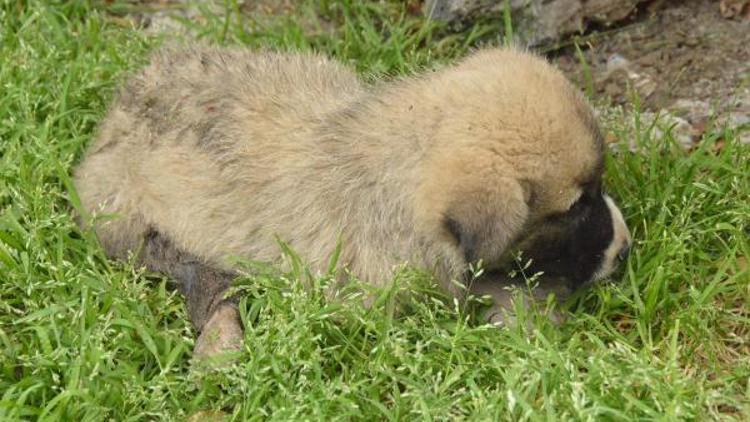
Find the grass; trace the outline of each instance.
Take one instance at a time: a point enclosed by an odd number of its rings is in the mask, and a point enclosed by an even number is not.
[[[91,235],[77,230],[71,215],[69,175],[125,72],[140,65],[159,41],[121,24],[104,11],[105,3],[0,0],[0,364],[0,420],[180,420],[201,410],[218,409],[235,419],[533,419],[737,419],[750,419],[750,277],[747,265],[750,249],[750,149],[736,142],[736,133],[716,127],[708,131],[697,150],[686,154],[667,134],[658,139],[635,118],[609,127],[622,140],[636,140],[640,153],[621,152],[608,159],[608,189],[618,198],[637,242],[618,283],[597,287],[571,305],[572,317],[559,328],[540,321],[536,329],[497,330],[478,323],[424,286],[424,275],[404,270],[397,287],[370,311],[349,303],[333,304],[323,301],[324,275],[310,292],[300,289],[303,270],[283,275],[269,270],[239,284],[246,294],[241,307],[246,330],[245,349],[237,364],[208,374],[190,369],[189,360],[194,339],[182,301],[162,278],[146,275],[131,263],[108,261]],[[503,30],[489,26],[477,27],[473,33],[453,34],[424,23],[397,4],[319,1],[288,18],[251,22],[232,12],[225,18],[207,16],[191,30],[212,42],[320,50],[350,62],[366,77],[403,74],[460,57],[474,44]],[[404,302],[406,310],[394,316],[393,300]]]

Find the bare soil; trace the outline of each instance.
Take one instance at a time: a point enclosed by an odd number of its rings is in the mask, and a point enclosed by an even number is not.
[[[610,105],[631,105],[638,100],[641,110],[653,116],[663,116],[682,143],[687,146],[698,141],[707,127],[714,123],[740,129],[740,139],[750,144],[750,0],[654,0],[642,3],[637,12],[614,28],[595,28],[582,37],[561,41],[566,47],[551,52],[554,62],[578,85],[592,91],[594,97]],[[137,24],[152,32],[183,32],[173,18],[175,14],[188,19],[200,18],[188,0],[133,0],[135,4],[146,5],[150,8],[128,16]],[[276,15],[293,13],[296,2],[289,0],[246,0],[240,4],[243,12],[253,15]],[[419,11],[421,0],[409,0],[410,10]],[[575,42],[581,47],[582,55],[576,53]]]
[[[637,92],[642,109],[673,117],[676,123],[693,141],[697,140],[711,119],[718,118],[718,123],[747,129],[750,122],[750,1],[740,0],[708,1],[702,0],[654,2],[625,26],[579,38],[584,64],[573,46],[565,49],[554,60],[563,71],[581,86],[593,88],[595,97],[609,99],[612,104],[631,104]],[[742,140],[750,142],[746,129]]]

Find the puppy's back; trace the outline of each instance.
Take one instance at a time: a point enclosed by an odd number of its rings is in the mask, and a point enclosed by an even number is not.
[[[165,50],[155,54],[148,66],[129,80],[110,109],[93,144],[76,172],[76,187],[87,211],[115,215],[96,224],[96,230],[105,249],[111,256],[121,256],[137,247],[149,229],[166,234],[178,247],[214,262],[229,254],[249,255],[259,259],[270,258],[268,247],[247,251],[248,236],[266,224],[269,237],[275,228],[270,214],[278,214],[278,207],[267,207],[271,200],[284,205],[285,198],[269,198],[270,192],[292,192],[289,186],[271,186],[289,180],[284,174],[293,170],[311,154],[317,154],[311,133],[327,115],[338,110],[361,94],[362,89],[355,75],[343,66],[316,55],[269,53],[235,49],[194,48]],[[247,221],[247,216],[255,216],[257,221]]]

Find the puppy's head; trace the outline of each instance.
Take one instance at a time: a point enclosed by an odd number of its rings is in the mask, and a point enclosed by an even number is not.
[[[604,144],[590,108],[577,90],[555,69],[538,57],[511,49],[481,51],[455,67],[438,73],[428,81],[438,87],[428,100],[444,115],[434,130],[434,147],[425,158],[416,206],[418,221],[443,247],[450,260],[464,264],[481,260],[487,269],[512,269],[517,251],[532,264],[526,273],[543,272],[545,277],[565,280],[574,287],[605,277],[626,257],[630,246],[630,236],[621,213],[611,198],[604,193],[602,183]]]

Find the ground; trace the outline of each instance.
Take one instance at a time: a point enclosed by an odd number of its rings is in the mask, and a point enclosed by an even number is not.
[[[428,419],[517,420],[750,419],[750,240],[750,146],[741,142],[742,128],[707,123],[686,150],[669,130],[657,130],[644,123],[646,114],[670,107],[673,91],[686,98],[721,104],[742,79],[734,70],[744,50],[729,58],[664,44],[662,53],[699,60],[727,60],[705,68],[719,72],[705,78],[690,72],[686,79],[655,73],[630,44],[592,40],[603,52],[584,52],[592,76],[605,91],[591,90],[594,103],[607,104],[607,91],[623,106],[624,113],[600,111],[614,150],[607,162],[606,187],[618,199],[636,241],[623,271],[610,282],[596,287],[564,306],[570,316],[562,326],[553,326],[534,308],[518,316],[536,323],[503,330],[487,326],[435,290],[425,274],[406,268],[370,310],[361,308],[356,300],[331,303],[324,299],[329,276],[263,269],[238,281],[246,345],[233,364],[211,371],[190,365],[194,334],[186,319],[184,303],[162,276],[146,273],[132,263],[107,260],[92,232],[78,230],[74,218],[78,202],[69,177],[119,84],[165,39],[158,27],[199,37],[205,42],[291,49],[317,49],[352,65],[368,80],[398,76],[449,63],[481,42],[497,42],[504,31],[488,23],[458,34],[430,25],[401,2],[307,1],[290,15],[248,14],[239,3],[228,0],[229,12],[196,8],[184,21],[160,20],[170,2],[151,3],[160,13],[144,13],[142,2],[57,2],[0,0],[0,278],[0,420],[184,420],[192,415],[230,419]],[[659,81],[652,96],[617,98],[619,91],[598,80],[603,60],[617,53],[630,62],[634,72]],[[726,37],[716,48],[742,47],[740,23],[706,16],[701,19],[711,30],[685,24],[690,38]],[[703,78],[718,84],[697,96],[697,88]],[[571,61],[561,64],[574,75],[583,69]],[[653,18],[666,29],[669,11]],[[151,21],[151,28],[131,25]]]
[[[590,91],[607,106],[632,104],[636,94],[642,110],[650,120],[661,118],[685,147],[693,147],[710,124],[726,125],[743,128],[739,136],[742,142],[750,143],[750,24],[750,0],[699,1],[651,0],[641,3],[631,16],[608,27],[588,29],[586,34],[548,42],[536,47],[550,55],[555,63],[580,86]],[[140,0],[133,3],[152,7],[135,8],[127,17],[145,26],[149,31],[173,33],[181,30],[173,17],[201,20],[201,14],[186,0]],[[237,6],[239,12],[262,21],[269,16],[295,16],[306,32],[332,31],[325,19],[312,19],[299,13],[304,2],[247,0]],[[407,2],[406,12],[416,14],[421,10],[421,0]],[[223,6],[213,6],[215,13],[223,13]],[[574,47],[576,42],[584,53],[580,56]]]
[[[608,99],[614,104],[626,105],[633,101],[633,95],[637,93],[643,109],[662,114],[670,114],[688,123],[677,128],[679,135],[687,137],[686,144],[698,141],[709,123],[718,117],[720,123],[726,123],[733,127],[750,127],[750,20],[748,16],[723,17],[720,2],[689,0],[681,2],[657,2],[616,28],[590,34],[579,39],[584,51],[583,56],[587,66],[582,67],[580,58],[571,47],[564,49],[555,62],[584,88],[590,83],[597,97]],[[746,142],[750,142],[750,132],[740,136]]]

